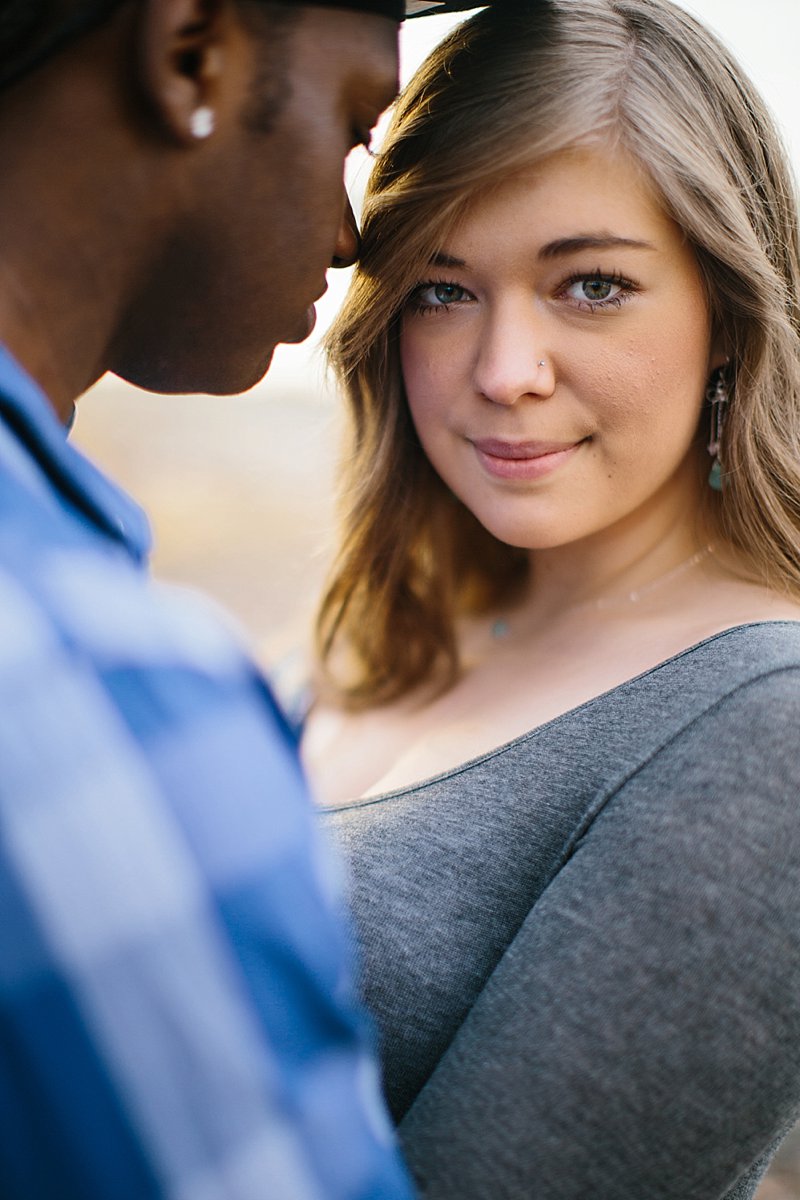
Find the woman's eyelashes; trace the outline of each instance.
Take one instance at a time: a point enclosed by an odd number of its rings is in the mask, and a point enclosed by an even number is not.
[[[466,300],[473,300],[474,296],[462,286],[452,281],[442,280],[430,280],[417,284],[412,290],[407,302],[408,307],[413,311],[419,314],[448,311],[454,304],[462,303]]]
[[[606,272],[599,269],[588,273],[574,273],[557,285],[553,295],[555,299],[567,301],[571,306],[593,313],[604,310],[618,308],[639,291],[636,284],[618,271]],[[418,314],[445,313],[455,306],[474,301],[476,297],[462,285],[453,280],[439,279],[420,282],[414,287],[407,302],[408,309]]]
[[[635,283],[616,271],[609,273],[598,270],[590,273],[579,273],[571,275],[558,289],[557,295],[562,296],[582,310],[591,312],[611,308],[618,308],[635,294],[638,289]]]

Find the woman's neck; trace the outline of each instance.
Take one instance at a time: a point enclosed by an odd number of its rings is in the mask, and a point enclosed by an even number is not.
[[[524,607],[544,621],[571,610],[602,609],[615,603],[654,597],[661,586],[666,590],[691,571],[721,539],[710,512],[703,513],[700,503],[688,501],[669,510],[637,517],[635,522],[622,522],[586,538],[556,547],[531,550],[530,582]]]

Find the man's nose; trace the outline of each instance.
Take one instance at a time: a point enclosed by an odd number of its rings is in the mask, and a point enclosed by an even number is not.
[[[360,250],[360,239],[355,216],[348,197],[345,191],[343,212],[331,263],[332,267],[339,268],[349,267],[357,261]]]

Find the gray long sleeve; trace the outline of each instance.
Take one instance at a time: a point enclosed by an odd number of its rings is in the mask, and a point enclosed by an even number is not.
[[[607,802],[522,925],[401,1127],[403,1145],[424,1197],[548,1200],[705,1200],[725,1196],[796,1114],[800,1092],[800,746],[800,670],[748,684],[697,721],[638,770]]]

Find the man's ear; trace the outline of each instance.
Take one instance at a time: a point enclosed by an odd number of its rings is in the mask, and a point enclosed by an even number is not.
[[[227,42],[232,30],[229,0],[142,0],[138,15],[138,51],[139,81],[151,109],[167,133],[180,143],[191,144],[209,135],[213,130],[221,93],[225,66]]]

